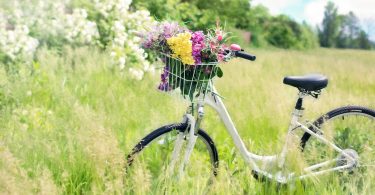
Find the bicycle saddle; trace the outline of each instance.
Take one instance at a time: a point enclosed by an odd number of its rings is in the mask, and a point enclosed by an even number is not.
[[[296,87],[300,89],[303,89],[307,91],[316,91],[322,89],[326,87],[328,83],[328,80],[326,76],[319,74],[306,74],[308,75],[300,76],[290,76],[284,77],[283,83],[288,85]]]

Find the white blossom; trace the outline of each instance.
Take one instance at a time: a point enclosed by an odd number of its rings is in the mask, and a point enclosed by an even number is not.
[[[73,43],[87,44],[92,42],[93,40],[99,36],[98,30],[95,22],[89,21],[87,19],[87,11],[84,9],[74,9],[72,14],[69,14],[65,16],[65,32],[66,30],[65,36],[67,40]]]
[[[134,79],[138,80],[142,80],[144,73],[142,70],[133,68],[129,68],[129,72]]]
[[[119,66],[121,70],[125,68],[125,65],[126,61],[125,57],[120,57],[119,60]]]
[[[0,6],[0,52],[13,61],[22,61],[28,63],[32,61],[40,42],[44,42],[48,38],[54,40],[60,40],[67,41],[68,44],[79,45],[86,44],[97,45],[99,37],[98,24],[94,21],[88,20],[88,13],[95,12],[99,13],[107,19],[113,20],[108,24],[111,24],[110,33],[112,36],[107,48],[109,55],[115,64],[122,70],[126,67],[132,77],[138,80],[142,80],[144,72],[153,72],[155,67],[146,60],[147,56],[144,50],[140,47],[140,38],[134,35],[135,32],[142,30],[145,26],[149,26],[155,22],[150,15],[148,11],[138,11],[132,12],[128,10],[132,0],[87,0],[93,4],[91,12],[83,8],[72,8],[70,0],[62,0],[58,1],[50,0],[36,0],[31,4],[19,0],[9,1],[6,11]]]
[[[33,57],[34,53],[36,49],[39,44],[38,40],[30,36],[29,35],[29,30],[27,26],[23,25],[18,25],[20,26],[15,26],[14,30],[1,30],[0,28],[0,52],[4,53],[7,56],[12,60],[30,61]]]

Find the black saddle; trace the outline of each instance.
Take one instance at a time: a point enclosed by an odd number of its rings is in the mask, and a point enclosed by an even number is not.
[[[311,91],[317,91],[322,89],[326,87],[328,83],[328,80],[326,76],[318,74],[307,74],[309,75],[299,76],[288,76],[284,78],[283,83],[288,85],[296,87],[300,90]]]

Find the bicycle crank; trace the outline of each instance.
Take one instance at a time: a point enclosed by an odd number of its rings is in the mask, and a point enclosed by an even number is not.
[[[342,153],[338,156],[337,160],[337,164],[338,168],[340,166],[349,165],[349,167],[345,169],[341,170],[343,171],[345,170],[351,172],[357,167],[358,167],[359,163],[359,158],[358,154],[355,150],[351,149],[344,149]],[[346,155],[342,154],[345,153],[351,157],[352,159],[348,158]],[[353,158],[355,160],[352,160]]]

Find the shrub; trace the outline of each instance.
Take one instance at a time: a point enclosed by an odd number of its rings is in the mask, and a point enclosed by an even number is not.
[[[0,63],[15,70],[18,64],[30,64],[34,59],[34,55],[38,47],[43,45],[52,48],[63,48],[66,44],[76,48],[85,45],[92,45],[107,51],[112,56],[113,64],[117,65],[121,71],[126,67],[129,67],[135,78],[141,79],[144,71],[153,71],[152,67],[146,59],[148,55],[139,46],[140,39],[133,33],[154,22],[147,11],[137,11],[133,12],[129,10],[129,5],[132,1],[116,0],[105,0],[101,1],[93,0],[66,1],[40,0],[17,0],[6,4],[2,3],[0,10]]]

